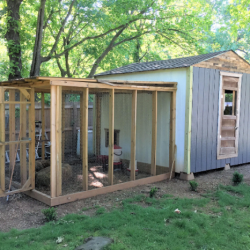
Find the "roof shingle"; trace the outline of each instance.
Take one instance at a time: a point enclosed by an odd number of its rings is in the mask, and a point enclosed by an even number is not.
[[[121,74],[137,72],[150,71],[164,69],[168,69],[179,68],[188,67],[203,61],[207,60],[216,56],[224,53],[228,51],[219,51],[221,52],[216,52],[205,54],[195,56],[180,58],[165,60],[149,62],[138,63],[134,63],[104,72],[100,73],[94,76],[110,75],[117,74]]]

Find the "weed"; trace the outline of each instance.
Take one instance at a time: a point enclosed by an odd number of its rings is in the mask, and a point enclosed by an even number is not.
[[[191,191],[196,191],[198,186],[198,183],[195,181],[189,181],[190,187],[191,187]]]
[[[241,174],[236,171],[235,171],[233,175],[233,176],[232,180],[235,185],[237,185],[241,183],[243,179],[243,174]]]
[[[46,209],[42,209],[42,213],[43,213],[45,217],[48,222],[51,221],[57,220],[56,219],[57,215],[56,214],[56,209],[53,207]]]
[[[153,198],[155,195],[158,189],[156,187],[152,187],[154,188],[151,188],[150,193],[150,198]]]
[[[105,211],[106,211],[104,207],[101,207],[96,210],[96,215],[100,215],[105,213]]]

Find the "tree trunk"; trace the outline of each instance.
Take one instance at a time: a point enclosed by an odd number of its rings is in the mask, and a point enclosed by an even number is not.
[[[36,32],[36,36],[35,43],[33,51],[33,56],[31,68],[30,72],[30,76],[39,76],[40,74],[40,67],[42,62],[41,51],[43,34],[43,30],[44,16],[45,6],[46,0],[41,0],[41,4],[38,12],[37,25]]]
[[[135,47],[135,51],[133,53],[133,59],[134,63],[140,62],[140,47],[141,49],[140,39],[136,39],[135,42],[136,43]]]
[[[7,41],[8,53],[10,64],[10,73],[8,77],[9,80],[14,79],[22,78],[21,72],[22,68],[21,53],[21,47],[20,43],[19,26],[20,19],[19,10],[20,6],[23,0],[7,0],[7,17],[8,15],[7,24],[7,31],[5,35],[5,37]]]

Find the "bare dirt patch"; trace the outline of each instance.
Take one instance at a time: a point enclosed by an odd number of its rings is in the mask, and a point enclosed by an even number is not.
[[[217,170],[195,175],[195,179],[199,184],[197,192],[191,192],[189,182],[180,180],[176,177],[170,181],[164,181],[152,184],[141,186],[138,187],[98,196],[58,206],[57,207],[57,213],[59,218],[70,213],[78,213],[85,214],[90,216],[94,215],[97,207],[102,206],[109,210],[114,207],[120,206],[122,200],[140,194],[148,195],[150,189],[154,186],[158,188],[156,198],[168,194],[178,197],[195,198],[201,198],[201,195],[209,190],[213,190],[217,188],[218,185],[232,185],[232,176],[235,170],[244,175],[244,183],[250,184],[250,165],[245,165],[232,168],[229,171]],[[41,209],[47,208],[48,206],[23,194],[18,194],[11,197],[10,201],[6,203],[6,198],[0,198],[0,231],[7,231],[13,228],[22,229],[41,226],[45,223],[43,214],[41,213]]]

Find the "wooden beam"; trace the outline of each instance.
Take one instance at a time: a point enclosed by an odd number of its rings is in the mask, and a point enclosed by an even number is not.
[[[51,197],[49,195],[43,194],[43,193],[36,190],[31,190],[29,191],[23,192],[27,195],[46,204],[50,206],[51,206]]]
[[[176,92],[172,92],[171,95],[170,113],[170,132],[169,149],[169,167],[172,168],[172,171],[175,172],[175,162],[174,165],[173,164],[174,159],[175,161],[175,143],[176,119]],[[171,167],[173,166],[173,168]]]
[[[45,98],[44,93],[41,93],[41,113],[42,129],[42,138],[41,136],[42,142],[42,160],[46,159],[45,158],[45,140],[44,142],[45,138]]]
[[[114,150],[114,89],[111,89],[109,95],[109,155],[108,172],[108,179],[109,185],[113,185],[113,168]]]
[[[24,88],[19,88],[20,92],[20,96],[21,94],[25,96],[26,97],[22,100],[25,101],[27,100],[25,99],[30,100],[30,95],[26,89]]]
[[[61,144],[62,146],[62,122],[61,124],[62,118],[62,87],[57,85],[56,90],[56,135],[56,195],[57,197],[61,195],[62,193],[62,152],[61,148],[62,150]]]
[[[82,119],[81,128],[82,150],[82,163],[83,181],[83,190],[86,191],[88,190],[88,99],[89,91],[86,87],[83,91],[82,97],[81,108],[81,115]]]
[[[109,193],[120,190],[131,188],[138,186],[144,185],[161,181],[169,179],[170,173],[167,173],[163,174],[146,178],[140,179],[133,181],[123,183],[105,187],[95,189],[85,192],[85,191],[72,194],[66,195],[60,197],[54,198],[51,199],[51,206],[55,206],[63,204],[68,203],[81,199],[83,199],[95,196]],[[33,192],[35,191],[30,191]]]
[[[51,150],[50,161],[51,165],[50,170],[50,186],[51,196],[52,198],[56,197],[56,185],[57,181],[56,179],[56,175],[57,167],[56,169],[57,164],[56,151],[56,105],[57,97],[56,99],[57,91],[57,86],[51,86],[51,107],[50,112],[51,122],[51,126],[50,139],[51,143],[50,150]]]
[[[0,126],[0,140],[1,142],[5,142],[5,106],[2,102],[4,101],[4,90],[1,86],[0,88]],[[0,145],[0,189],[1,193],[4,193],[5,191],[5,147],[4,145]]]
[[[131,169],[130,176],[130,180],[133,181],[135,180],[135,173],[136,155],[136,127],[137,109],[137,90],[134,90],[132,93],[132,102],[131,119],[131,156],[130,163]]]
[[[102,83],[108,82],[111,83],[119,83],[131,85],[135,85],[140,84],[138,85],[144,84],[148,85],[146,84],[153,85],[153,84],[160,85],[177,85],[177,82],[172,82],[156,81],[134,81],[118,80],[113,80],[109,79],[105,80],[101,79],[97,79],[97,82]]]
[[[154,91],[152,95],[152,138],[151,155],[151,175],[156,175],[156,157],[157,139],[157,91]]]
[[[9,92],[9,129],[9,141],[14,141],[16,140],[15,129],[15,105],[11,103],[15,102],[15,89],[10,89]],[[10,161],[9,168],[10,174],[11,172],[15,162],[15,145],[10,145],[9,148],[9,157]]]
[[[192,112],[192,98],[193,78],[193,67],[191,66],[187,69],[187,73],[186,92],[186,103],[185,122],[185,143],[184,162],[184,168],[186,173],[189,174],[190,174],[191,168],[190,164],[191,152],[191,132]]]
[[[63,163],[65,159],[64,156],[65,158],[64,152],[65,154],[65,118],[66,120],[65,113],[65,102],[66,96],[64,92],[62,95],[62,161]]]
[[[95,99],[95,114],[96,120],[95,118],[96,124],[96,146],[95,151],[97,156],[100,155],[101,141],[101,96],[100,94],[96,94]]]
[[[30,98],[31,104],[29,108],[29,136],[31,140],[29,146],[29,178],[31,181],[31,185],[33,190],[35,187],[35,97],[34,88],[31,88],[30,93]]]
[[[178,88],[174,87],[163,87],[145,86],[127,85],[118,85],[112,86],[107,84],[99,83],[78,82],[72,81],[52,81],[51,84],[52,85],[64,86],[69,87],[78,87],[82,88],[84,87],[91,88],[112,89],[116,89],[121,90],[119,89],[130,90],[136,90],[155,91],[174,91]]]
[[[27,170],[26,147],[27,149],[26,144],[22,143],[21,145],[20,143],[20,169],[21,185],[25,185],[24,184],[27,180]],[[26,111],[27,105],[25,104],[21,104],[20,107],[20,130],[21,128],[20,136],[21,140],[27,137],[26,131],[27,129],[27,122]],[[25,101],[26,99],[26,97],[20,91],[20,101]],[[30,143],[30,142],[31,141],[27,142]],[[30,93],[29,96],[30,98]]]

